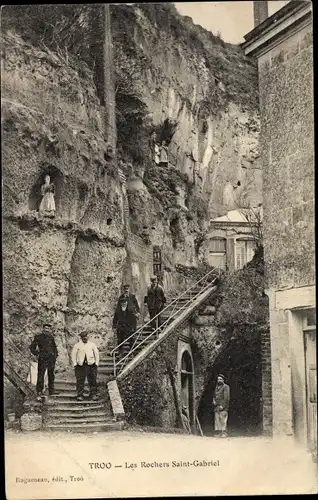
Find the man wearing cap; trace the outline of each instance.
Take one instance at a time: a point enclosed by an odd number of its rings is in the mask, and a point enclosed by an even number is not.
[[[52,330],[52,325],[48,323],[43,325],[43,329],[41,333],[36,335],[35,336],[29,348],[32,354],[38,358],[37,384],[36,385],[37,398],[40,402],[44,386],[44,380],[46,369],[48,374],[48,383],[49,395],[58,394],[54,389],[55,367],[56,360],[58,353]]]
[[[151,276],[151,284],[148,288],[147,294],[144,299],[144,303],[148,308],[152,328],[156,328],[156,325],[160,327],[160,315],[156,319],[152,319],[159,314],[163,308],[166,302],[166,299],[163,288],[162,286],[158,284],[157,276]]]
[[[113,329],[116,331],[118,344],[119,345],[131,335],[137,328],[137,319],[139,318],[140,310],[139,306],[138,301],[134,294],[129,294],[129,285],[125,285],[123,293],[119,298],[115,311],[113,319]],[[133,342],[133,337],[130,341],[131,346]]]
[[[214,395],[213,402],[214,408],[215,426],[215,430],[219,434],[221,431],[221,437],[227,437],[227,426],[228,414],[230,398],[230,389],[228,385],[224,383],[225,378],[223,374],[219,374],[217,378],[217,382]]]
[[[89,386],[89,397],[94,400],[98,400],[97,391],[97,370],[99,363],[99,352],[97,346],[93,342],[88,340],[88,335],[85,331],[80,334],[81,340],[75,344],[72,350],[71,357],[75,371],[77,395],[77,401],[83,401],[84,387],[86,376]]]

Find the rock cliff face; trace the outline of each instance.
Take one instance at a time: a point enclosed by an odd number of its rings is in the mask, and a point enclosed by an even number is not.
[[[239,47],[225,43],[199,26],[195,26],[190,19],[180,16],[171,4],[113,6],[112,15],[116,73],[116,98],[119,144],[123,157],[132,162],[137,176],[143,178],[143,182],[131,186],[129,197],[133,232],[140,235],[144,226],[148,229],[152,243],[161,247],[168,267],[177,262],[193,265],[198,265],[198,246],[207,228],[210,219],[235,208],[258,205],[261,201],[262,176],[258,151],[259,124],[257,98],[257,69],[243,54]],[[154,167],[148,155],[148,142],[151,131],[157,131],[157,140],[167,136],[167,121],[176,128],[169,144],[170,169]],[[135,106],[135,115],[130,112],[129,105],[133,101]],[[136,116],[136,110],[144,119],[142,123]],[[144,168],[139,172],[139,163],[144,163]]]
[[[27,41],[13,30],[4,33],[2,57],[3,172],[4,306],[6,331],[24,345],[39,331],[44,320],[51,320],[57,332],[61,366],[68,363],[69,349],[79,331],[88,330],[103,349],[112,343],[111,316],[123,278],[130,278],[141,299],[153,264],[150,257],[146,266],[142,249],[134,254],[124,235],[125,219],[125,202],[116,164],[107,154],[102,110],[97,94],[93,72],[83,63],[73,66],[67,57],[35,42]],[[237,47],[226,44],[185,18],[180,17],[169,3],[154,5],[112,6],[112,12],[116,73],[116,100],[119,156],[123,161],[122,169],[127,173],[129,161],[133,167],[127,184],[130,231],[143,239],[150,256],[153,244],[161,247],[166,287],[177,288],[181,283],[175,269],[177,262],[189,266],[198,266],[198,247],[203,238],[210,218],[242,204],[258,204],[261,200],[261,175],[257,149],[259,128],[256,92],[256,70]],[[152,165],[148,134],[154,129],[164,134],[169,123],[177,125],[169,146],[169,170]],[[46,174],[50,175],[56,190],[56,217],[50,220],[39,217],[40,188]],[[142,268],[142,279],[137,267]]]
[[[104,142],[103,127],[91,73],[80,74],[51,52],[41,50],[24,42],[19,36],[8,33],[4,38],[2,86],[3,140],[3,212],[5,316],[5,324],[9,334],[23,338],[25,342],[40,329],[44,320],[52,321],[57,331],[61,364],[67,361],[67,346],[74,343],[74,335],[83,328],[95,333],[95,338],[108,331],[112,309],[122,280],[122,271],[126,255],[123,231],[124,226],[121,188],[112,164],[105,159],[106,146]],[[39,189],[47,172],[56,188],[56,215],[54,219],[41,219],[37,211],[40,200]],[[107,339],[104,334],[100,341],[104,346]]]

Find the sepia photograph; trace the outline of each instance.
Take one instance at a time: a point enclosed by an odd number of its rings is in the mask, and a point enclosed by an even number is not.
[[[313,3],[309,0],[269,1],[251,1],[48,4],[3,5],[1,11],[2,252],[3,266],[3,381],[5,456],[5,491],[7,500],[54,500],[202,496],[314,494],[318,492],[315,261],[315,218],[313,48]]]

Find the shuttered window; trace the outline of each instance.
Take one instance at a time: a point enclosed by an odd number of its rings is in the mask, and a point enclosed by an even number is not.
[[[226,238],[212,238],[209,242],[209,250],[208,261],[211,266],[221,269],[226,270]]]
[[[240,269],[244,267],[247,263],[251,261],[254,255],[255,251],[255,241],[253,240],[246,240],[248,239],[241,240],[237,239],[235,243],[236,261],[236,269]]]
[[[210,240],[210,248],[209,246],[210,252],[222,253],[225,253],[226,251],[226,239],[224,238],[214,238]]]

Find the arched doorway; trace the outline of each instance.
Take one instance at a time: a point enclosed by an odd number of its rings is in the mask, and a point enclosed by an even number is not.
[[[230,387],[230,404],[228,420],[228,431],[231,436],[258,435],[262,433],[262,388],[261,365],[261,337],[260,332],[255,331],[239,337],[231,342],[218,357],[209,372],[204,390],[199,404],[198,415],[204,434],[211,437],[214,433],[214,417],[213,398],[217,376],[220,372],[226,377],[225,381]]]
[[[194,423],[194,383],[193,379],[194,375],[192,358],[188,351],[184,351],[182,355],[181,362],[181,410],[185,412],[187,416],[191,427]]]

